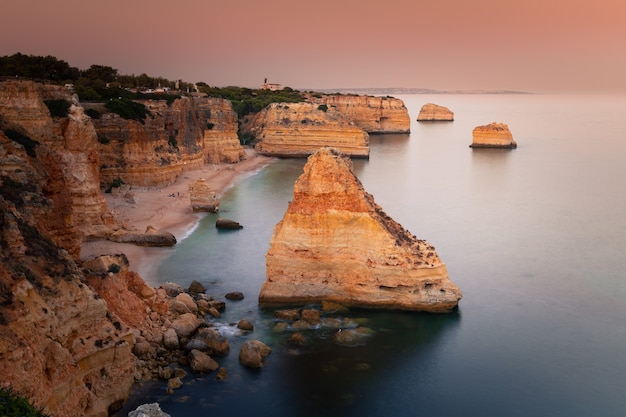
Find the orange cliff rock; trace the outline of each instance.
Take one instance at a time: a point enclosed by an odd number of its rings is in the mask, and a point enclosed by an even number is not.
[[[149,186],[162,187],[173,184],[182,173],[189,170],[201,168],[205,163],[218,163],[223,162],[234,163],[244,159],[245,155],[237,136],[237,117],[229,101],[217,98],[195,97],[184,97],[176,100],[169,106],[165,100],[153,100],[139,101],[151,112],[142,123],[136,120],[126,120],[115,114],[108,111],[102,104],[89,106],[102,113],[100,117],[94,120],[100,143],[101,168],[100,172],[103,189],[107,187],[118,178],[132,186]]]
[[[399,99],[391,97],[366,96],[360,95],[325,95],[320,98],[312,98],[311,101],[317,103],[326,105],[330,108],[332,108],[343,114],[357,125],[370,134],[389,133],[410,133],[410,119],[408,111],[403,101]]]
[[[432,103],[428,103],[423,105],[417,118],[417,121],[454,121],[454,113],[446,107],[438,105]]]
[[[85,278],[75,262],[82,238],[72,220],[76,218],[70,188],[58,163],[64,159],[58,156],[63,147],[54,152],[44,142],[51,140],[44,135],[37,136],[37,141],[27,136],[23,127],[0,120],[0,373],[0,385],[5,387],[9,384],[53,416],[107,416],[111,406],[125,400],[134,381],[135,359],[131,351],[133,340],[132,330],[108,311],[107,305],[85,282]],[[62,137],[54,137],[61,143]],[[81,172],[79,166],[74,175]]]
[[[330,301],[349,306],[439,312],[454,310],[462,296],[458,287],[449,280],[446,267],[430,244],[413,236],[394,220],[388,217],[365,191],[353,172],[351,162],[334,149],[323,148],[310,157],[294,187],[294,195],[283,218],[275,227],[266,258],[266,279],[260,291],[259,301],[262,306],[283,305],[300,305],[324,301]]]
[[[476,127],[473,131],[473,140],[470,147],[475,148],[501,148],[512,149],[517,147],[517,143],[513,139],[512,134],[506,124],[493,122],[492,124]]]
[[[41,219],[49,224],[48,231],[61,240],[72,240],[59,235],[65,233],[69,225],[78,229],[84,239],[103,238],[117,228],[116,222],[108,207],[100,189],[98,144],[96,132],[90,118],[84,114],[83,109],[67,90],[61,87],[41,84],[27,81],[7,81],[0,84],[0,118],[4,120],[3,130],[14,132],[37,144],[34,149],[41,149],[37,154],[39,165],[47,174],[41,180],[44,187],[44,194],[56,205],[59,200],[70,199],[72,210],[51,212],[47,219]],[[70,111],[66,117],[52,117],[44,100],[61,100],[67,102]],[[4,161],[12,160],[19,165],[24,157],[15,149],[22,148],[16,141],[10,141],[3,149]],[[1,163],[2,176],[16,170],[11,168],[12,164]],[[74,257],[79,249],[76,244],[66,244],[67,248]]]
[[[250,134],[258,140],[255,149],[258,153],[271,156],[290,157],[305,157],[313,153],[322,147],[329,146],[335,147],[348,156],[369,158],[369,135],[362,129],[348,119],[341,113],[331,108],[326,111],[321,110],[318,104],[308,103],[272,103],[251,118],[244,128],[244,133]]]

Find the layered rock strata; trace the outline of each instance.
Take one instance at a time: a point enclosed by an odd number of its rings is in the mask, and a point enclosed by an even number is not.
[[[183,97],[170,104],[163,100],[137,101],[145,106],[151,113],[142,121],[124,119],[116,114],[109,112],[101,103],[89,106],[102,114],[94,122],[100,143],[101,165],[100,171],[102,187],[107,188],[112,182],[120,180],[132,186],[150,186],[161,187],[173,184],[183,172],[199,168],[206,163],[235,163],[246,157],[237,135],[238,124],[237,117],[229,101],[217,98],[195,97]]]
[[[343,114],[357,125],[370,134],[395,133],[410,133],[410,119],[408,111],[403,101],[399,99],[387,96],[387,97],[355,95],[347,95],[333,94],[320,97],[312,97],[311,101],[319,104],[323,104]]]
[[[220,201],[216,193],[211,188],[209,184],[202,177],[189,185],[189,191],[191,208],[195,212],[217,212],[219,209],[219,205]]]
[[[439,312],[450,311],[456,307],[462,295],[458,287],[449,280],[445,264],[440,259],[434,247],[424,240],[418,239],[385,214],[354,175],[350,161],[334,149],[323,148],[310,157],[294,187],[294,195],[283,218],[275,227],[266,257],[266,279],[260,291],[259,301],[262,306],[283,305],[300,305],[329,301],[348,306]]]
[[[428,103],[423,105],[417,118],[417,121],[454,121],[454,114],[451,110],[446,107],[438,105],[432,103]]]
[[[41,152],[38,158],[41,166],[45,166],[49,173],[43,179],[46,194],[57,196],[64,194],[70,199],[73,210],[63,213],[54,213],[50,217],[65,216],[58,230],[50,229],[52,236],[65,231],[70,223],[80,231],[84,240],[105,237],[118,227],[108,207],[99,187],[99,158],[97,135],[90,118],[86,115],[75,97],[67,90],[59,86],[45,85],[27,81],[9,81],[0,83],[0,117],[4,120],[3,129],[9,136],[25,138],[13,140],[11,147],[20,141],[31,141],[33,149],[37,149],[41,144]],[[5,175],[24,159],[8,148],[4,150],[4,161],[0,165]],[[69,110],[67,116],[53,118],[46,103],[50,100],[65,103]],[[78,249],[71,246],[71,253],[75,255]]]
[[[331,108],[322,111],[319,104],[305,103],[275,103],[271,104],[251,118],[244,128],[244,133],[254,136],[258,142],[255,147],[256,152],[264,155],[284,157],[307,157],[322,147],[329,146],[335,147],[347,156],[369,158],[369,135],[361,128],[347,118],[341,113]]]
[[[511,132],[506,124],[494,122],[490,124],[482,126],[478,126],[472,131],[473,139],[470,147],[475,148],[501,148],[512,149],[517,147],[517,144],[514,140]]]

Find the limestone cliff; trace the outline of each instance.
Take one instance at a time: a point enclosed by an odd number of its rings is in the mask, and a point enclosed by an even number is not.
[[[72,222],[74,215],[71,189],[58,164],[58,153],[44,144],[46,136],[37,136],[41,142],[31,139],[16,126],[9,126],[3,121],[0,137],[0,364],[1,385],[12,387],[54,416],[105,416],[127,398],[133,379],[135,359],[131,352],[133,337],[130,329],[107,309],[106,303],[86,284],[82,273],[72,258],[80,248],[81,234]]]
[[[408,111],[403,101],[399,99],[391,97],[366,96],[362,95],[345,95],[335,94],[333,95],[323,95],[321,98],[317,97],[311,97],[312,102],[326,105],[330,108],[334,109],[343,114],[357,125],[370,134],[383,133],[410,133],[410,119]]]
[[[72,201],[73,211],[65,213],[63,223],[71,223],[81,232],[83,239],[102,238],[118,227],[99,188],[99,158],[96,132],[89,118],[84,114],[83,109],[67,90],[61,87],[45,85],[26,81],[9,81],[0,83],[0,116],[4,121],[4,130],[45,146],[46,151],[42,151],[42,158],[46,159],[44,165],[48,167],[50,175],[43,180],[46,185],[46,193],[57,196],[61,194],[59,187],[66,189],[68,198]],[[59,117],[52,117],[46,103],[49,99],[66,103],[69,108],[67,116]],[[7,147],[3,152],[5,158],[19,158]],[[67,227],[63,226],[49,231],[54,237],[57,233],[55,229],[63,232]],[[11,170],[10,165],[1,164],[3,170]],[[71,254],[76,254],[76,248],[69,244]],[[12,141],[11,149],[18,142]]]
[[[210,164],[227,163],[237,163],[245,158],[245,153],[240,143],[238,135],[238,118],[236,113],[233,109],[230,101],[219,98],[210,98],[198,99],[198,108],[205,109],[206,121],[206,126],[203,139],[204,146],[205,162]]]
[[[204,163],[237,162],[245,156],[237,136],[237,117],[229,101],[223,99],[200,97],[182,97],[169,105],[165,100],[153,100],[139,101],[151,112],[142,123],[136,120],[127,120],[109,111],[102,105],[91,105],[102,115],[94,121],[100,143],[101,175],[101,184],[104,189],[118,179],[131,186],[151,186],[160,187],[171,185],[183,172],[201,167]]]
[[[446,107],[438,105],[432,103],[428,103],[423,105],[417,118],[417,121],[454,121],[454,113]]]
[[[475,148],[504,148],[509,149],[516,148],[517,145],[513,138],[512,134],[506,124],[493,122],[490,125],[478,126],[472,131],[473,139],[470,147]]]
[[[325,301],[330,301],[351,306],[441,312],[454,309],[461,298],[461,291],[449,280],[445,264],[439,258],[433,246],[423,240],[418,239],[385,214],[354,175],[350,161],[334,149],[323,148],[310,157],[294,187],[294,195],[282,220],[276,225],[266,257],[266,279],[261,288],[259,299],[260,305],[304,304]]]
[[[329,146],[335,147],[348,156],[368,158],[369,154],[369,135],[362,129],[348,119],[341,113],[331,108],[324,110],[320,109],[320,104],[306,103],[273,103],[255,115],[251,119],[243,128],[243,132],[252,135],[259,141],[254,148],[260,154],[285,157],[306,157],[322,147]]]

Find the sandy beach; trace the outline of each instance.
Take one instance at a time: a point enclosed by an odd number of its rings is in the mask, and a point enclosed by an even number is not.
[[[126,198],[126,192],[115,194],[104,193],[105,199],[121,228],[133,231],[144,232],[148,226],[174,234],[179,241],[191,232],[204,213],[193,212],[191,208],[188,186],[202,177],[219,196],[239,180],[258,171],[276,159],[260,155],[250,149],[246,149],[246,159],[236,164],[222,164],[206,165],[201,169],[183,173],[174,184],[163,188],[132,187],[129,191],[133,198]],[[153,269],[157,266],[159,261],[169,254],[174,248],[144,247],[132,244],[118,243],[106,240],[84,242],[81,251],[81,259],[87,259],[98,255],[124,253],[128,257],[131,269],[139,273],[149,284],[152,280]]]

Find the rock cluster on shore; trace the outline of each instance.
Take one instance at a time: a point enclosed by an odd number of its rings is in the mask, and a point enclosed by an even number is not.
[[[266,257],[266,279],[261,288],[259,299],[261,305],[274,305],[305,304],[331,300],[349,306],[441,312],[453,310],[461,298],[461,291],[449,280],[445,264],[440,260],[433,246],[426,241],[418,239],[384,213],[365,190],[352,171],[351,161],[335,149],[323,148],[309,158],[303,173],[294,184],[294,195],[282,220],[276,225]]]

